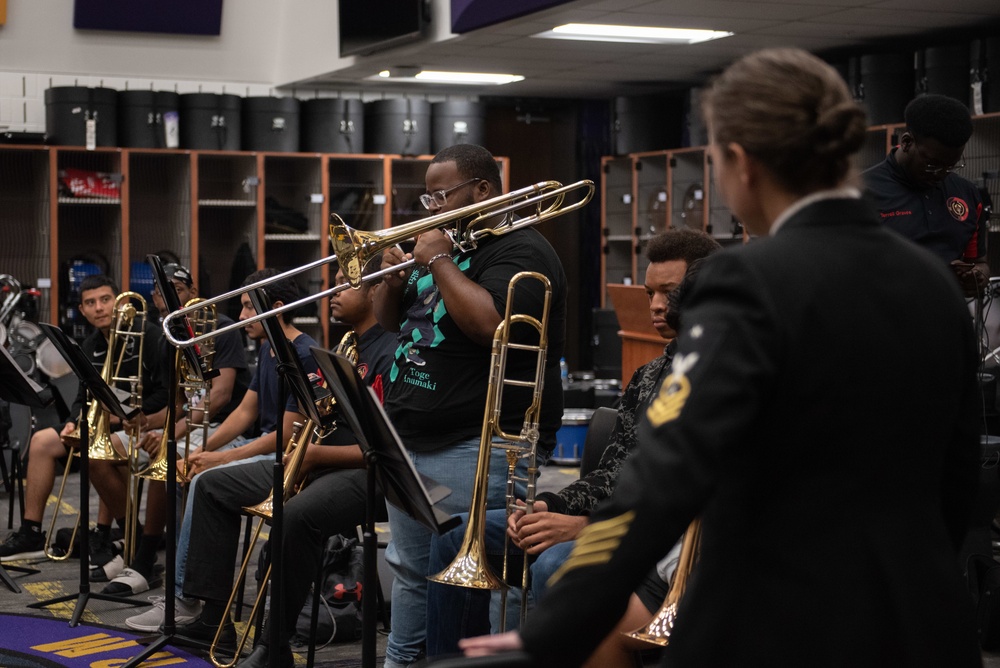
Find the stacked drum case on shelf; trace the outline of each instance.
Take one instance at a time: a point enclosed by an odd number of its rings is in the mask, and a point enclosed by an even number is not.
[[[970,100],[970,56],[968,43],[958,45],[930,47],[917,54],[922,61],[921,91],[931,94],[938,94],[951,97],[968,105]]]
[[[915,94],[915,74],[913,52],[877,54],[860,56],[860,79],[859,88],[856,92],[867,114],[869,124],[876,125],[902,122],[905,107]]]
[[[176,93],[168,91],[154,91],[135,90],[118,92],[118,137],[120,146],[131,148],[178,148],[180,144],[179,125],[179,114],[180,96]]]
[[[290,152],[299,152],[300,132],[300,101],[293,97],[248,97],[243,99],[242,114],[242,150],[261,151]]]
[[[485,141],[485,110],[481,103],[469,101],[447,101],[432,104],[432,146],[434,154],[449,146],[460,144],[474,144],[483,145]]]
[[[332,98],[321,98],[303,101],[301,107],[301,150],[308,152],[352,154],[365,153],[364,138],[364,106],[360,99]]]
[[[74,86],[46,88],[44,95],[46,110],[46,140],[49,145],[114,147],[118,145],[117,128],[117,91],[109,88],[91,88]],[[92,142],[88,142],[88,123],[91,123],[91,130],[94,134]]]
[[[199,150],[226,150],[235,151],[241,149],[241,116],[242,98],[232,94],[193,93],[180,95],[180,140],[181,148]]]
[[[367,152],[406,155],[425,155],[431,153],[431,103],[425,100],[403,98],[372,101],[365,104],[365,147]]]

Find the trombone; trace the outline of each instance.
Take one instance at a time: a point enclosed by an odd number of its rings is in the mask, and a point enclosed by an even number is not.
[[[133,406],[141,405],[142,385],[142,367],[146,310],[146,300],[138,293],[127,291],[118,295],[115,300],[106,356],[102,367],[101,378],[112,387],[119,383],[127,383],[130,389],[130,401]],[[80,420],[87,419],[89,438],[88,459],[118,462],[131,461],[134,442],[130,433],[127,456],[123,456],[116,450],[111,440],[110,417],[96,399],[92,399],[86,414],[81,416],[74,431],[62,439],[68,447],[78,447],[81,439]],[[59,555],[52,552],[51,547],[72,460],[71,455],[67,461],[43,551],[50,559],[59,561],[67,559],[71,553],[79,526],[78,515],[65,555]],[[121,367],[128,352],[137,348],[136,376],[121,376]],[[130,533],[137,499],[134,503],[129,493],[126,500],[126,545],[132,537]],[[134,345],[134,339],[138,339],[138,346]]]
[[[362,276],[362,270],[369,261],[383,250],[428,231],[445,228],[454,245],[464,251],[473,250],[480,241],[489,236],[499,236],[528,227],[582,208],[592,198],[595,187],[593,181],[583,180],[564,186],[556,181],[543,181],[527,187],[452,211],[431,216],[411,223],[373,232],[367,232],[350,228],[336,214],[332,214],[329,235],[335,254],[309,263],[207,300],[205,304],[213,304],[336,261],[348,281],[219,329],[216,334],[243,328],[250,324],[299,307],[369,281],[373,281],[416,264],[411,260]],[[184,319],[195,309],[185,307],[168,315],[163,322],[165,339],[178,348],[201,344],[209,335],[178,338],[172,330],[178,327],[177,319]],[[579,200],[567,203],[566,196],[575,191],[582,191]]]
[[[678,563],[673,580],[663,603],[655,615],[645,626],[630,632],[622,632],[626,636],[656,646],[667,646],[676,621],[678,607],[686,588],[687,581],[696,562],[700,545],[701,521],[697,518],[691,522],[684,536]]]
[[[274,494],[274,489],[268,497],[256,505],[242,508],[246,513],[261,518],[245,550],[245,557],[225,609],[225,613],[218,627],[209,649],[209,658],[217,668],[233,668],[238,662],[251,630],[254,625],[248,622],[239,640],[231,661],[227,663],[215,655],[223,630],[229,619],[229,611],[243,585],[250,563],[254,556],[253,551],[264,524],[272,518]],[[295,422],[293,432],[286,446],[285,455],[291,453],[283,479],[283,499],[287,501],[301,488],[296,487],[300,467],[312,436],[322,438],[337,427],[333,422],[325,431],[310,418],[305,423]],[[349,330],[342,338],[334,351],[346,357],[354,366],[358,361],[358,339],[354,330]],[[335,410],[336,401],[332,394],[328,392],[316,397],[316,409],[323,420]],[[262,579],[258,594],[250,611],[249,620],[253,620],[265,596],[271,573],[270,564]]]
[[[533,510],[537,472],[536,454],[547,348],[548,319],[551,296],[551,283],[542,273],[525,271],[514,275],[508,287],[507,302],[504,320],[497,327],[493,341],[490,374],[478,458],[467,527],[458,553],[449,566],[436,575],[428,576],[429,581],[477,589],[501,590],[501,630],[506,622],[506,584],[509,546],[505,540],[502,578],[497,576],[488,564],[485,535],[486,503],[488,489],[491,451],[495,447],[505,449],[508,466],[506,502],[508,515],[514,508],[514,485],[518,480],[526,483],[525,513]],[[506,433],[500,425],[504,386],[517,386],[532,389],[532,401],[525,413],[520,434]],[[520,281],[527,279],[538,280],[544,285],[545,295],[540,319],[527,314],[512,314],[515,288]],[[535,374],[531,381],[507,378],[507,359],[509,350],[531,351],[536,355]],[[538,340],[534,344],[511,342],[512,325],[524,323],[537,331]],[[523,479],[514,476],[517,458],[527,457],[527,474]],[[526,592],[529,578],[528,558],[524,555],[521,585]],[[527,595],[522,595],[520,614],[523,623],[527,611]],[[493,436],[504,442],[493,445]]]
[[[192,430],[200,430],[202,446],[208,441],[211,419],[211,399],[212,381],[211,377],[201,378],[197,370],[192,369],[188,357],[182,356],[178,376],[178,389],[184,393],[186,422],[184,455],[183,460],[183,472],[185,476],[188,470]],[[189,322],[195,335],[200,335],[215,331],[218,323],[217,307],[210,305],[197,310]],[[210,338],[199,348],[205,369],[212,369],[215,352],[215,338]],[[183,306],[188,307],[202,305],[206,301],[201,298],[193,298]],[[195,419],[194,411],[200,412],[201,419]]]
[[[216,652],[223,631],[229,620],[229,611],[243,585],[249,565],[254,557],[253,551],[264,524],[271,519],[273,510],[273,493],[260,503],[242,508],[246,513],[260,518],[246,550],[246,554],[235,584],[225,608],[226,612],[220,622],[209,648],[209,657],[212,663],[219,668],[232,668],[237,664],[254,625],[248,622],[237,644],[232,660],[228,663],[217,657]],[[285,500],[291,497],[302,459],[313,434],[315,426],[311,419],[307,419],[305,423],[294,422],[294,430],[285,450],[286,456],[290,452],[292,456],[286,469],[283,481],[283,491]],[[248,619],[253,620],[264,597],[271,571],[268,566]]]

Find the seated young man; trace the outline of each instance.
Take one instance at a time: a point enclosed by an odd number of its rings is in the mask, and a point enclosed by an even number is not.
[[[243,507],[257,504],[271,493],[273,461],[247,461],[205,472],[190,499],[190,543],[185,555],[178,551],[178,572],[186,573],[182,581],[178,578],[178,621],[187,623],[177,630],[181,637],[210,642],[226,613],[225,604],[231,592]],[[365,519],[365,480],[363,456],[351,431],[340,421],[335,432],[320,445],[309,441],[299,473],[309,483],[284,506],[283,596],[285,601],[280,665],[290,665],[291,654],[288,642],[294,632],[294,624],[310,587],[325,540],[335,533],[353,534],[355,527]],[[379,389],[386,380],[396,339],[376,324],[371,307],[371,289],[367,284],[360,289],[341,292],[331,299],[332,316],[352,326],[358,336],[359,370],[369,385]],[[125,620],[131,628],[153,631],[163,622],[163,606]],[[245,665],[267,665],[268,647],[262,643]],[[221,645],[229,650],[235,642],[231,624],[227,624]],[[315,362],[310,358],[302,362],[307,372],[315,372]]]
[[[660,382],[670,371],[674,348],[675,329],[669,321],[668,296],[681,282],[690,266],[719,248],[717,242],[702,233],[686,230],[671,230],[650,240],[647,248],[648,266],[645,280],[653,326],[668,343],[662,355],[636,370],[622,397],[612,436],[595,470],[556,493],[537,494],[533,513],[514,512],[508,520],[505,509],[486,512],[486,548],[491,555],[502,556],[505,530],[510,535],[515,548],[522,548],[530,557],[531,595],[537,601],[550,576],[559,568],[571,552],[576,536],[586,524],[588,513],[601,501],[610,495],[623,464],[636,445],[636,418],[646,406]],[[490,633],[489,593],[431,582],[428,591],[427,615],[428,625],[428,657],[457,652],[459,638]],[[464,524],[433,540],[430,563],[439,570],[447,566],[458,552],[465,530]],[[651,576],[648,583],[658,608],[666,592],[663,584]],[[512,572],[521,573],[515,565]]]
[[[211,468],[228,466],[247,460],[263,460],[273,464],[275,448],[276,427],[279,416],[283,421],[284,434],[290,434],[295,421],[304,419],[288,387],[283,398],[278,397],[278,382],[276,362],[265,339],[263,328],[258,321],[245,327],[249,339],[259,342],[265,341],[260,347],[257,366],[249,387],[238,405],[212,433],[201,449],[197,449],[189,456],[187,501],[179,531],[175,575],[175,587],[179,592],[185,577],[184,566],[191,535],[191,506],[200,473]],[[312,360],[309,347],[316,344],[313,339],[285,321],[282,315],[278,315],[279,322],[286,336],[295,343],[295,349],[305,364]],[[267,290],[276,306],[299,299],[298,287],[290,278],[272,283]],[[182,599],[178,599],[177,622],[183,622],[198,618],[199,608],[193,603],[187,607]],[[275,269],[262,269],[245,278],[244,286],[278,274]],[[241,320],[255,316],[256,312],[247,294],[242,296]],[[248,441],[242,435],[252,430],[259,420],[261,437]],[[162,601],[158,599],[153,611],[163,615]],[[183,468],[182,461],[178,463],[179,470]]]
[[[45,428],[33,434],[30,441],[25,490],[24,517],[21,527],[0,546],[0,561],[44,556],[45,534],[41,529],[46,504],[54,484],[57,463],[64,457],[72,456],[72,450],[64,441],[78,426],[76,420],[87,417],[86,388],[81,384],[70,413],[71,419],[60,428]],[[155,416],[166,404],[168,396],[157,351],[162,331],[154,324],[146,321],[144,330],[143,355],[140,366],[137,337],[124,337],[116,343],[113,362],[120,363],[116,376],[124,378],[141,376],[142,384],[141,406],[144,416]],[[109,337],[114,315],[114,305],[119,292],[117,285],[106,275],[90,275],[81,282],[79,310],[94,329],[81,344],[82,350],[100,374],[108,354]],[[91,563],[98,578],[104,573],[103,568],[114,559],[116,553],[110,537],[112,520],[116,520],[124,530],[124,505],[120,513],[111,511],[102,503],[99,510],[97,526],[90,536]],[[119,453],[126,452],[122,444],[128,442],[128,437],[116,417],[110,416],[111,439]],[[131,391],[130,383],[120,380],[116,385],[120,390]],[[102,465],[99,460],[91,459],[91,470]],[[127,475],[126,466],[117,466],[123,473]],[[149,417],[150,423],[155,424],[155,418]]]
[[[174,397],[181,414],[175,421],[175,437],[179,449],[201,446],[205,430],[195,429],[188,433],[188,418],[196,424],[206,420],[209,434],[241,403],[251,378],[241,337],[235,330],[214,337],[211,365],[219,374],[210,380],[207,402],[209,413],[207,420],[197,406],[189,412],[184,409],[191,401],[203,406],[203,396],[188,396],[178,387]],[[120,555],[103,568],[107,578],[93,578],[97,581],[111,578],[111,583],[104,588],[103,593],[129,595],[141,593],[159,584],[158,577],[154,577],[154,568],[166,521],[166,487],[163,481],[147,480],[146,520],[129,568],[124,568],[124,561]],[[91,468],[91,478],[103,501],[115,513],[124,513],[128,480],[117,474],[120,467],[109,466],[109,462],[101,462]],[[179,264],[169,263],[162,267],[182,306],[198,295],[190,271]],[[164,442],[161,430],[147,430],[139,444],[156,459]],[[158,351],[163,365],[175,363],[176,349],[163,337]],[[153,301],[160,313],[168,312],[163,297],[154,288]],[[161,425],[166,418],[166,407],[149,418],[150,422]],[[232,324],[232,320],[219,312],[216,329]],[[226,447],[236,447],[246,441],[239,436]]]

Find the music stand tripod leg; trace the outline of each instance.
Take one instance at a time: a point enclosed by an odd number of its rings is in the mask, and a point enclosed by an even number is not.
[[[30,604],[28,608],[39,609],[75,599],[76,605],[69,623],[70,628],[77,626],[88,603],[92,599],[114,602],[136,607],[151,605],[146,601],[138,601],[128,598],[92,592],[90,588],[89,544],[89,449],[89,426],[85,418],[81,421],[80,462],[80,512],[79,521],[82,532],[80,539],[80,575],[78,592]]]
[[[160,635],[137,639],[138,644],[146,645],[143,651],[123,664],[121,668],[135,668],[172,641],[176,634],[175,612],[176,608],[175,573],[177,535],[177,467],[176,456],[168,456],[166,471],[166,540],[164,586],[164,619]],[[176,454],[175,422],[170,419],[165,427],[167,432],[167,446],[170,452]],[[168,366],[167,387],[177,387],[176,365],[172,364]]]
[[[0,579],[13,593],[22,593],[21,589],[6,570],[6,569],[27,574],[36,574],[42,572],[35,568],[0,564]]]

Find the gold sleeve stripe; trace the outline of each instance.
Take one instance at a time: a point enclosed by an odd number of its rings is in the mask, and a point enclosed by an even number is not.
[[[627,532],[631,523],[635,516],[634,510],[621,515],[589,525],[581,532],[569,557],[550,579],[546,585],[551,586],[557,583],[565,573],[577,568],[602,564],[609,561],[614,551],[619,546],[621,537]]]
[[[587,555],[599,552],[612,552],[617,546],[619,542],[619,537],[612,537],[604,540],[588,542],[586,545],[575,545],[571,554],[574,556],[580,556]]]

